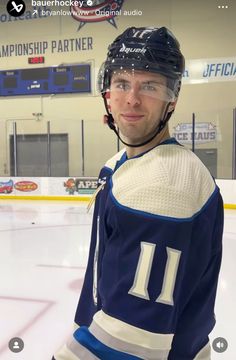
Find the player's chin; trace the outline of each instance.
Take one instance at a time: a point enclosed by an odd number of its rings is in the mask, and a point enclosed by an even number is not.
[[[121,137],[129,144],[138,144],[142,143],[146,140],[146,136],[142,136],[141,134],[134,131],[124,131],[124,133],[121,132]]]

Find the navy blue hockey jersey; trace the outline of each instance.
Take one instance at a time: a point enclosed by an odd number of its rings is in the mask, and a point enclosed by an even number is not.
[[[101,189],[97,196],[95,205],[90,250],[87,269],[75,319],[79,327],[65,346],[55,357],[56,360],[100,359],[105,360],[141,359],[154,360],[177,360],[210,359],[210,348],[208,336],[215,324],[214,307],[222,249],[223,213],[222,199],[219,190],[208,171],[198,158],[191,151],[180,145],[174,139],[170,139],[148,151],[133,158],[127,159],[126,152],[122,151],[110,160],[101,171],[99,178]]]

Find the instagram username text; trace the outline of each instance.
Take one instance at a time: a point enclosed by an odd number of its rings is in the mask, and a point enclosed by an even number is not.
[[[34,7],[40,7],[47,6],[51,7],[56,6],[69,6],[82,7],[86,5],[88,6],[92,6],[93,2],[90,0],[86,1],[82,0],[60,0],[31,0],[31,5]]]

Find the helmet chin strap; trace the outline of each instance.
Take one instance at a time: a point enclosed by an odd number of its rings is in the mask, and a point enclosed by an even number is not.
[[[173,111],[172,111],[168,113],[169,105],[170,107],[171,102],[167,103],[163,118],[162,119],[158,125],[153,135],[145,141],[141,143],[137,144],[131,144],[127,143],[121,138],[119,133],[114,123],[114,119],[111,113],[109,112],[107,102],[105,95],[106,94],[102,94],[105,106],[107,113],[107,115],[105,115],[107,119],[107,123],[111,130],[113,130],[121,142],[125,145],[131,147],[140,147],[145,145],[152,141],[163,129],[167,123],[171,116]]]

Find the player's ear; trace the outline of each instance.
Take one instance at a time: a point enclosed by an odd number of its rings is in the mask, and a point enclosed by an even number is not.
[[[168,112],[171,112],[175,110],[175,107],[177,103],[177,98],[176,100],[170,103],[169,105]]]
[[[108,124],[108,115],[104,115],[103,118],[103,122],[104,124]]]

